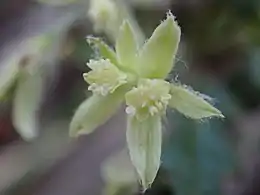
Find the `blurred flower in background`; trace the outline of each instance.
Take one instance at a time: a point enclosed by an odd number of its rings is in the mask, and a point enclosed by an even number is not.
[[[102,31],[97,31],[94,14],[90,14],[91,5],[102,1],[76,0],[12,0],[0,2],[0,63],[0,92],[1,98],[0,111],[0,195],[36,195],[113,194],[139,194],[141,190],[132,167],[127,153],[124,149],[126,145],[125,136],[125,119],[123,115],[123,109],[114,117],[91,135],[87,135],[75,140],[69,138],[68,128],[72,117],[79,104],[91,94],[86,93],[88,87],[81,77],[82,73],[90,70],[84,65],[94,54],[84,38],[88,35],[100,35],[113,46],[118,31],[116,27],[111,28],[114,24],[101,24]],[[211,101],[226,116],[225,120],[214,120],[199,122],[193,122],[174,112],[169,111],[165,123],[163,155],[158,177],[151,189],[147,190],[146,194],[170,195],[209,194],[217,195],[260,194],[259,140],[260,136],[259,126],[260,82],[259,78],[260,70],[259,46],[260,24],[260,2],[256,0],[241,1],[233,0],[189,0],[185,1],[177,0],[106,0],[121,8],[103,7],[113,14],[119,11],[118,24],[124,17],[129,17],[140,33],[140,40],[150,36],[153,30],[160,22],[167,10],[172,10],[182,29],[182,37],[175,71],[171,75],[171,80],[179,80],[191,86],[196,90],[215,98]],[[30,64],[37,67],[24,76],[23,67],[31,67]],[[34,139],[27,139],[28,132]],[[32,41],[37,39],[45,41]]]

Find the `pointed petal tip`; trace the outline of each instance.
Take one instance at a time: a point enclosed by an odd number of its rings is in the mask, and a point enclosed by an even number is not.
[[[171,92],[172,98],[169,104],[170,107],[177,110],[181,113],[188,118],[194,119],[197,120],[211,118],[215,117],[224,119],[225,117],[223,113],[213,105],[210,102],[211,98],[205,95],[193,90],[191,87],[187,87],[186,85],[172,84],[171,87]]]
[[[218,114],[219,118],[225,119],[226,118],[219,110],[219,116]]]
[[[74,138],[78,137],[76,133],[71,129],[70,128],[69,135],[70,138]]]
[[[166,12],[167,20],[169,18],[175,20],[176,17],[172,14],[171,10],[168,10],[167,14]]]
[[[150,183],[148,183],[145,181],[140,180],[140,184],[142,187],[141,193],[144,194],[145,194],[145,192],[151,188],[152,184]]]
[[[170,9],[169,11],[168,9],[168,12],[166,14],[166,20],[171,20],[176,23],[177,23],[176,18],[175,14],[174,16],[173,14]]]
[[[218,109],[214,107],[213,107],[215,111],[215,113],[212,113],[212,117],[217,117],[218,118],[225,119],[225,117],[222,112]],[[210,105],[211,105],[211,104],[210,103]]]
[[[176,21],[176,16],[173,15],[170,9],[166,14],[166,17],[165,21],[167,21],[171,22],[171,23],[176,30],[179,31],[179,35],[181,32],[181,30],[177,20]]]
[[[82,135],[86,135],[91,133],[93,131],[86,131],[87,128],[82,127],[79,123],[79,125],[77,124],[74,123],[76,122],[71,122],[69,128],[69,137],[74,139],[74,138],[76,139],[80,137]]]
[[[31,142],[35,140],[38,136],[39,135],[35,132],[31,132],[29,133],[28,131],[26,135],[23,135],[21,134],[22,139],[26,141],[27,142]]]
[[[84,134],[82,133],[79,132],[83,132],[83,130],[79,130],[76,134],[74,131],[70,130],[69,135],[70,138],[76,139],[82,135]]]

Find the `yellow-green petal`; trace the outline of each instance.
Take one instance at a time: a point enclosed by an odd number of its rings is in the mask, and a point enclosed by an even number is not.
[[[116,50],[117,56],[121,65],[126,66],[127,66],[130,68],[134,66],[135,65],[135,61],[137,50],[137,45],[135,37],[133,30],[128,21],[124,21],[120,28],[119,35],[116,41]]]
[[[38,70],[36,73],[32,74],[25,73],[20,75],[21,76],[18,80],[17,88],[16,88],[15,92],[12,116],[13,124],[16,130],[21,136],[24,140],[29,141],[35,138],[38,134],[38,116],[41,103],[43,95],[44,85],[44,81],[42,75],[42,71]]]
[[[111,48],[104,42],[99,38],[91,37],[93,36],[89,36],[87,37],[87,41],[95,50],[96,48],[101,56],[102,57],[106,59],[109,59],[113,64],[118,65],[118,62],[117,57],[115,51]]]
[[[213,106],[207,101],[206,101],[200,93],[196,92],[189,88],[180,85],[174,84],[172,84],[171,87],[170,92],[172,97],[170,101],[169,100],[169,105],[170,107],[175,109],[184,115],[189,118],[196,119],[201,119],[209,117],[219,117],[223,118],[224,117],[222,113],[218,109]]]
[[[149,117],[145,120],[141,122],[134,117],[129,116],[127,123],[127,142],[129,150],[130,156],[132,162],[135,167],[140,179],[144,191],[145,190],[150,187],[154,180],[156,176],[160,166],[161,147],[162,141],[162,129],[161,120],[160,116]]]
[[[151,37],[145,44],[141,50],[139,54],[138,62],[137,66],[139,74],[144,77],[151,78],[165,78],[169,73],[173,67],[174,63],[175,56],[177,51],[180,39],[181,32],[180,28],[176,22],[174,16],[170,13],[167,14],[167,19],[165,20],[156,28]]]
[[[83,102],[81,104],[76,111],[72,119],[70,126],[70,136],[75,137],[79,136],[79,135],[92,133],[97,127],[103,124],[110,118],[114,115],[119,108],[123,100],[124,96],[124,90],[118,88],[115,92],[106,96],[93,95],[87,99]]]

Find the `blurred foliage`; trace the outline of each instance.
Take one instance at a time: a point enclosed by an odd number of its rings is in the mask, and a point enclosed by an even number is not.
[[[190,76],[189,80],[195,87],[204,93],[209,95],[215,98],[218,104],[217,105],[227,118],[223,120],[212,119],[207,121],[194,122],[176,113],[169,113],[168,118],[173,118],[168,125],[169,130],[173,131],[170,138],[166,139],[165,150],[162,161],[163,161],[162,166],[171,173],[172,185],[178,194],[182,195],[191,194],[211,194],[216,195],[221,194],[221,182],[232,173],[235,166],[235,154],[231,151],[234,151],[234,141],[227,129],[231,127],[231,123],[232,118],[239,114],[240,109],[223,85],[211,79],[203,78],[201,74],[199,78]]]
[[[220,121],[212,120],[213,122],[207,122],[199,124],[195,124],[191,121],[186,119],[174,116],[174,120],[178,123],[174,127],[175,131],[172,136],[166,148],[163,160],[163,166],[171,173],[173,181],[173,185],[176,190],[177,194],[183,195],[190,194],[211,194],[216,195],[220,194],[221,181],[225,178],[226,174],[230,173],[232,164],[232,152],[224,131],[224,124]]]

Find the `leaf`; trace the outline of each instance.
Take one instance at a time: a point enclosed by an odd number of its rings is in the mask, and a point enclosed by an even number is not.
[[[135,65],[135,61],[137,50],[137,44],[136,42],[134,33],[132,28],[127,20],[125,20],[121,26],[120,29],[118,37],[116,41],[116,51],[120,64],[124,65],[122,66],[127,66],[130,68],[134,66]]]
[[[42,71],[38,70],[35,74],[22,74],[18,81],[18,85],[15,93],[13,110],[12,115],[13,123],[16,129],[23,139],[29,141],[36,137],[38,133],[38,111],[41,105],[42,98],[43,92],[43,82]]]
[[[0,72],[0,101],[5,96],[7,92],[10,88],[17,78],[18,72],[19,74],[19,69],[18,62],[16,62],[15,60],[9,64],[3,65],[2,66]]]
[[[94,47],[94,49],[97,49],[101,56],[105,58],[110,60],[112,64],[118,65],[117,57],[115,52],[104,42],[101,39],[90,36],[88,36],[87,39],[87,41],[90,45]]]
[[[171,101],[170,99],[169,105],[170,107],[175,109],[186,116],[187,117],[194,119],[201,119],[209,117],[219,117],[224,118],[223,114],[204,99],[203,95],[193,91],[193,90],[189,89],[185,87],[179,85],[173,84],[171,86],[170,92],[172,96]]]
[[[131,160],[136,169],[141,181],[144,190],[150,187],[154,180],[156,176],[160,166],[161,147],[162,141],[162,131],[161,118],[158,116],[154,117],[150,117],[144,121],[140,122],[134,117],[129,117],[127,124],[127,141]]]
[[[124,91],[121,87],[112,94],[105,96],[92,95],[91,97],[87,99],[82,103],[81,104],[76,111],[72,119],[70,126],[70,136],[75,137],[79,136],[79,135],[92,133],[97,127],[103,124],[110,118],[114,115],[119,108],[123,100],[124,96]]]
[[[208,194],[215,195],[220,195],[223,182],[223,178],[230,174],[235,164],[235,157],[232,151],[233,146],[231,145],[232,141],[230,140],[226,131],[225,132],[226,126],[225,122],[218,120],[211,120],[210,123],[198,123],[194,121],[173,113],[170,116],[169,121],[175,121],[171,124],[171,128],[169,131],[173,132],[165,145],[163,157],[162,156],[163,162],[162,166],[171,174],[174,188],[176,190],[176,194],[183,195],[191,194],[196,195]]]
[[[164,78],[168,75],[172,68],[174,63],[174,59],[178,48],[181,33],[180,29],[171,13],[168,13],[166,21],[164,21],[156,28],[151,37],[143,47],[139,54],[137,65],[138,71],[141,76],[149,78]]]

